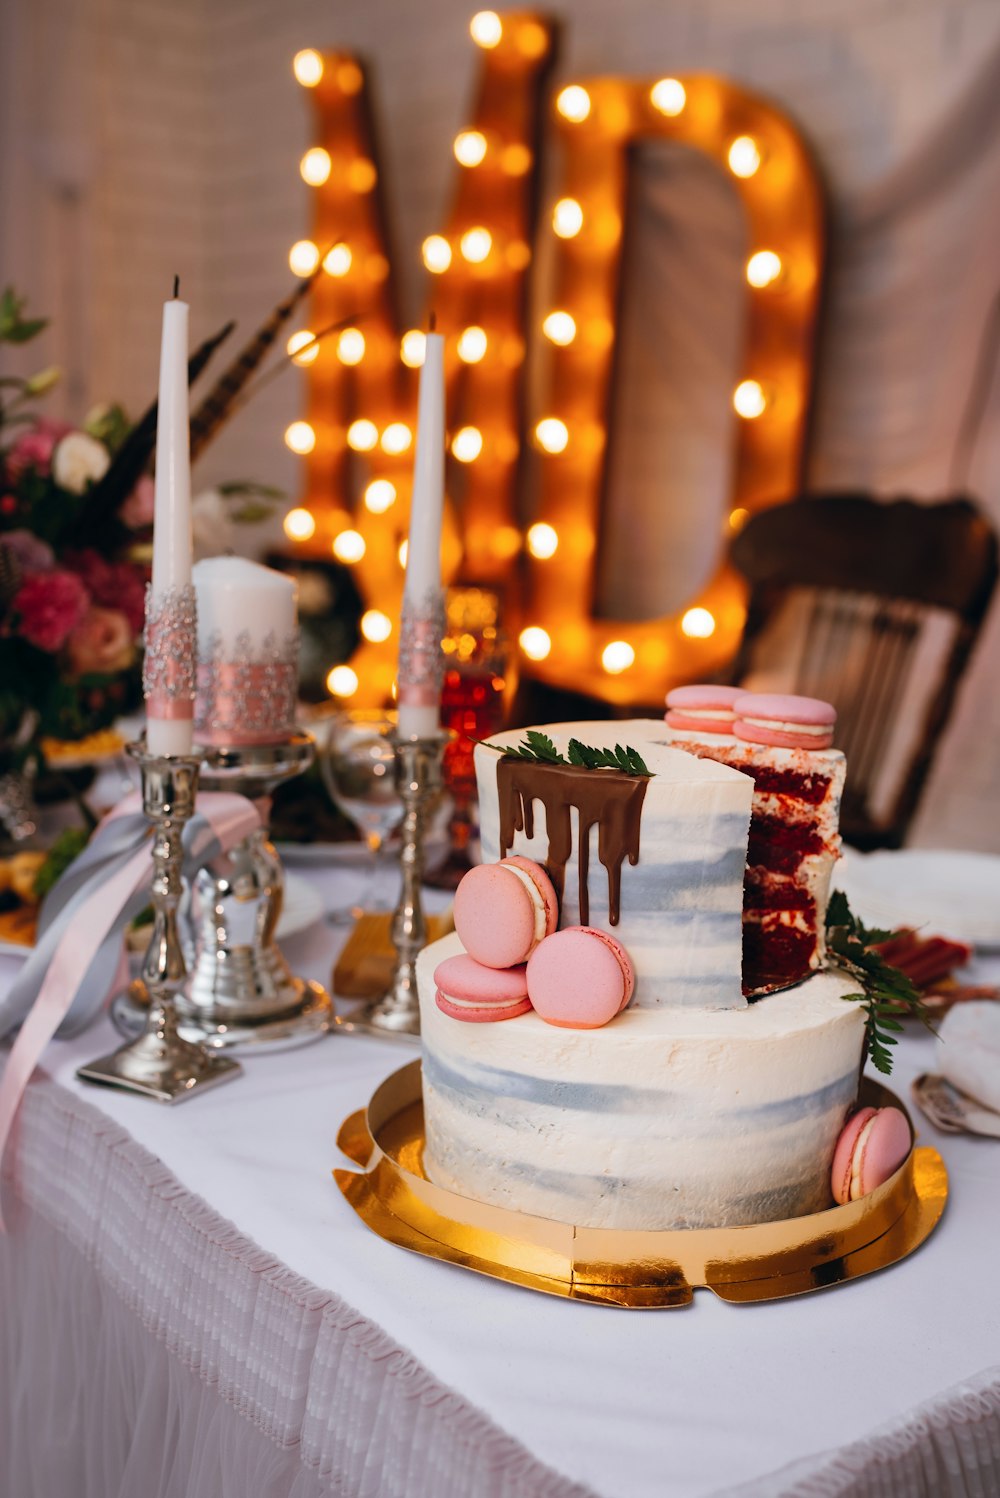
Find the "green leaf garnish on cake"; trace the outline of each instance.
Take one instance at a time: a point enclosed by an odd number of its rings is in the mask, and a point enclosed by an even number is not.
[[[652,774],[639,753],[632,747],[617,745],[612,749],[589,747],[573,737],[569,742],[566,756],[558,750],[550,737],[536,730],[527,730],[524,741],[516,746],[502,746],[484,742],[484,746],[506,756],[543,764],[570,766],[589,770],[612,769],[631,776],[650,778]]]
[[[885,961],[873,946],[890,938],[891,932],[866,926],[851,912],[846,896],[839,890],[830,896],[826,917],[826,938],[828,950],[840,966],[860,984],[862,991],[845,995],[845,999],[860,1003],[866,1012],[866,1046],[873,1065],[881,1074],[888,1075],[892,1072],[893,1053],[904,1018],[915,1017],[934,1033],[928,1010],[920,993],[905,974]]]

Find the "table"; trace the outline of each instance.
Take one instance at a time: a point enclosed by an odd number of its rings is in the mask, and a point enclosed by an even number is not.
[[[246,1060],[246,1077],[174,1110],[76,1082],[74,1068],[116,1042],[105,1019],[78,1039],[53,1044],[28,1093],[6,1163],[9,1236],[0,1246],[0,1492],[20,1498],[317,1498],[334,1493],[439,1498],[706,1498],[711,1495],[993,1494],[1000,1488],[1000,1283],[992,1269],[1000,1230],[1000,1152],[991,1141],[941,1135],[921,1120],[921,1137],[943,1151],[953,1190],[943,1223],[919,1253],[892,1270],[807,1298],[762,1306],[731,1307],[700,1291],[687,1311],[638,1313],[545,1297],[403,1252],[368,1233],[331,1182],[338,1128],[381,1079],[414,1056],[410,1044],[340,1034],[298,1051]],[[286,944],[299,970],[326,978],[338,937],[322,926]],[[917,1034],[903,1039],[892,1084],[901,1094],[932,1059],[932,1041]],[[330,903],[349,897],[349,872],[331,865],[311,871]]]

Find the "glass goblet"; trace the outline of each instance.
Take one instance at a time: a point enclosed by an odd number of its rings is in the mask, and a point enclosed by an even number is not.
[[[330,912],[327,918],[334,922],[355,919],[366,911],[383,911],[393,908],[388,902],[375,899],[380,852],[386,839],[402,819],[403,805],[395,784],[395,755],[391,735],[396,726],[396,714],[365,710],[350,710],[334,719],[320,754],[320,767],[324,782],[333,802],[359,830],[368,850],[367,871],[352,905]]]

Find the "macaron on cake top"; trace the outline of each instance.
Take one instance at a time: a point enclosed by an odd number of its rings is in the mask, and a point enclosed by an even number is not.
[[[848,1120],[836,1144],[831,1175],[831,1188],[835,1201],[840,1204],[859,1199],[886,1182],[906,1159],[911,1147],[910,1127],[905,1115],[897,1108],[889,1107],[878,1109],[869,1106],[860,1109]]]
[[[664,717],[668,727],[678,730],[730,736],[735,715],[734,702],[741,694],[740,689],[723,685],[695,684],[672,689],[666,696],[667,712]]]
[[[626,1007],[634,993],[635,977],[633,965],[624,947],[610,935],[596,928],[576,926],[566,928],[546,938],[529,959],[527,970],[528,995],[537,1013],[547,1023],[561,1028],[594,1029],[605,1025]]]
[[[456,891],[454,906],[455,928],[467,952],[478,962],[490,968],[502,969],[524,963],[543,939],[556,930],[558,923],[558,901],[551,881],[541,864],[515,854],[498,863],[478,865],[464,876]]]
[[[524,965],[505,969],[497,969],[484,966],[465,954],[458,954],[440,963],[434,972],[435,1002],[440,1010],[454,1019],[473,1023],[496,1022],[514,1018],[530,1011]]]
[[[738,694],[734,706],[736,716],[732,730],[736,737],[744,741],[785,748],[826,749],[832,745],[836,711],[832,705],[819,699],[788,694],[745,693]]]

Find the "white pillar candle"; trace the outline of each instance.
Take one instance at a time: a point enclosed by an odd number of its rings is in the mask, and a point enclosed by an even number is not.
[[[445,424],[444,338],[434,332],[426,334],[424,362],[420,374],[417,431],[405,585],[404,589],[398,681],[398,728],[401,736],[427,736],[439,729],[441,670],[440,638],[443,627],[442,585],[440,559],[444,496]]]
[[[176,297],[164,304],[158,398],[152,579],[147,602],[147,662],[144,685],[147,705],[147,746],[150,753],[164,755],[190,755],[193,741],[194,634],[191,604],[184,591],[191,587],[192,551],[188,391],[188,305]]]
[[[198,696],[195,731],[199,742],[232,745],[281,741],[294,729],[298,677],[297,584],[290,576],[243,558],[228,556],[198,561],[193,570],[198,622]]]

